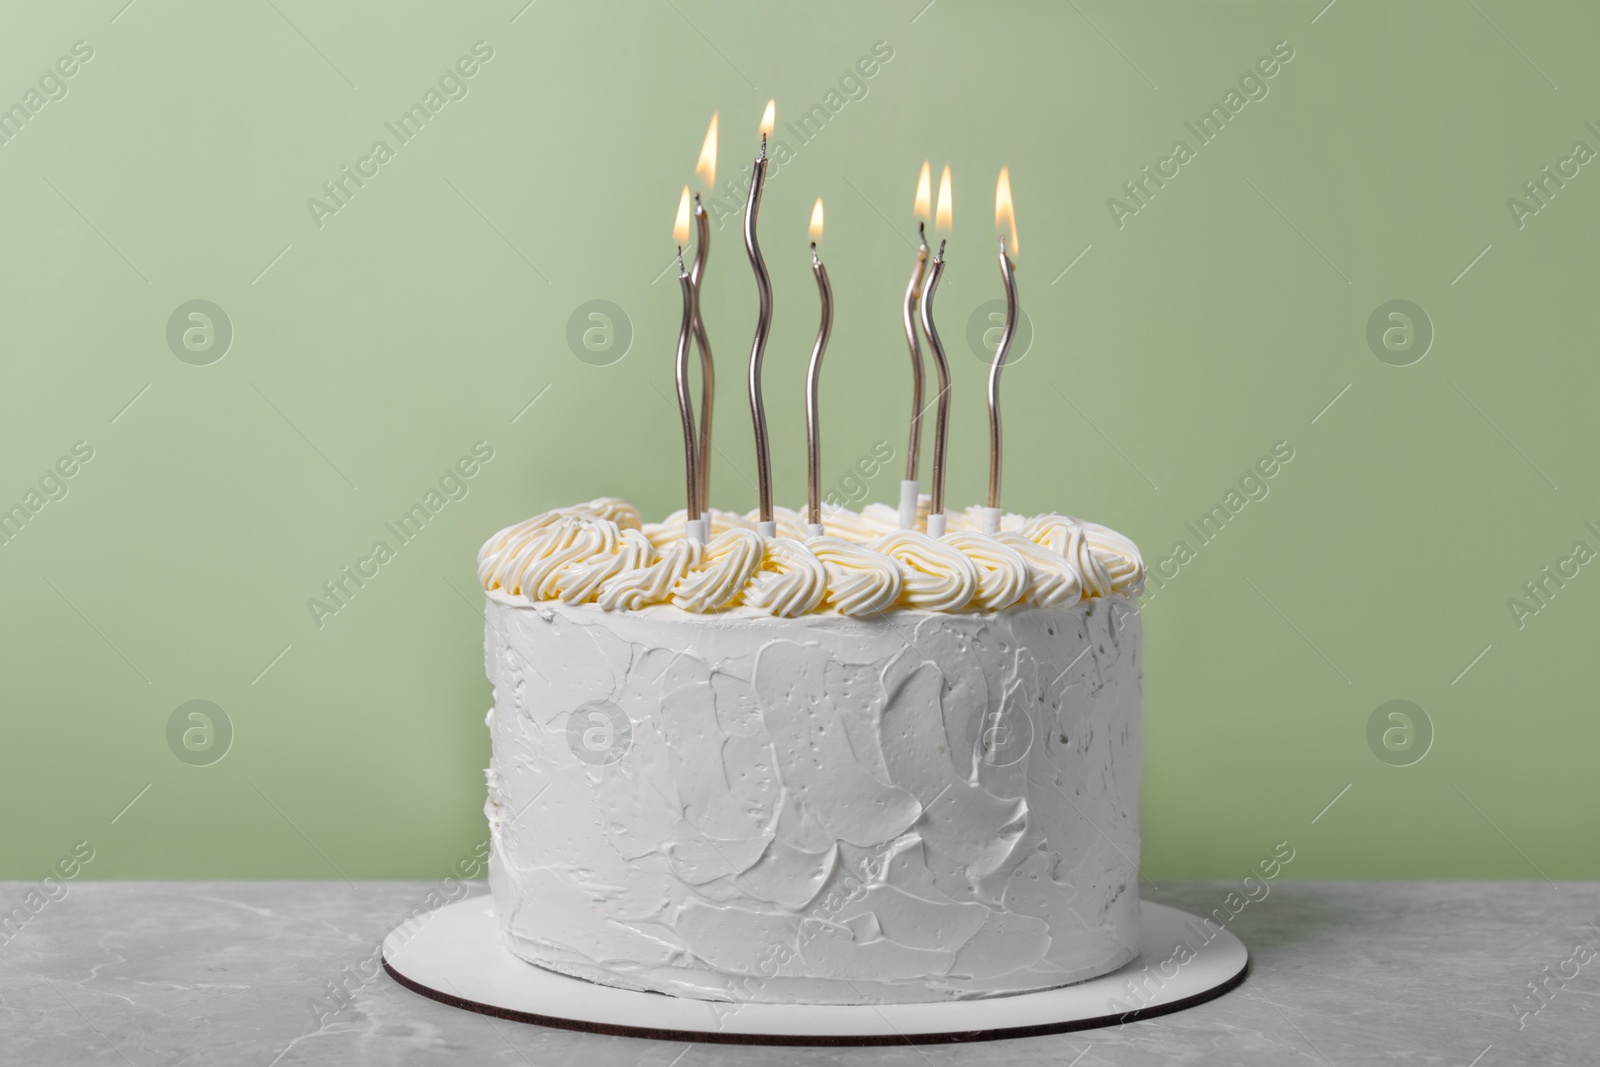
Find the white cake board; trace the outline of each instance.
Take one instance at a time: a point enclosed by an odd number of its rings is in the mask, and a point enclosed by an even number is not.
[[[604,986],[545,970],[518,958],[505,947],[489,895],[456,902],[429,914],[408,939],[397,929],[384,941],[384,967],[401,985],[437,1001],[500,1018],[574,1030],[666,1040],[777,1045],[857,1045],[959,1042],[1021,1037],[1109,1026],[1173,1012],[1218,997],[1243,981],[1248,969],[1248,950],[1232,933],[1220,929],[1204,947],[1197,946],[1201,924],[1183,911],[1151,902],[1142,903],[1141,957],[1104,977],[1042,992],[923,1004],[833,1005],[721,1004]],[[1170,962],[1180,941],[1195,951],[1185,963]],[[1126,983],[1139,980],[1144,991],[1135,999]]]

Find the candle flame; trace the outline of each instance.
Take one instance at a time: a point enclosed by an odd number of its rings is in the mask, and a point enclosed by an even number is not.
[[[811,216],[809,231],[812,242],[816,242],[822,239],[824,227],[824,212],[822,199],[819,197],[816,201]]]
[[[997,183],[995,224],[997,228],[1008,226],[1010,239],[1009,250],[1010,254],[1015,255],[1018,250],[1018,239],[1008,167],[1001,167]]]
[[[714,187],[717,161],[718,131],[718,113],[714,112],[710,122],[696,168],[696,174],[709,187]]]
[[[914,204],[914,213],[916,217],[927,222],[931,216],[931,197],[930,164],[926,159],[922,165],[917,185]]]
[[[943,169],[940,179],[935,220],[936,231],[947,233],[951,231],[953,214],[952,207],[951,174],[950,168],[947,164]]]
[[[688,243],[691,198],[687,184],[682,192],[673,231],[675,242],[680,248]]]
[[[771,135],[775,127],[775,99],[769,99],[762,117],[760,128],[760,133],[764,136]]]

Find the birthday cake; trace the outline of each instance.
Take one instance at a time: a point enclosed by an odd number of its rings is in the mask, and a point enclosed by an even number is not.
[[[479,576],[486,593],[486,670],[494,691],[486,810],[492,842],[489,886],[507,947],[530,964],[611,986],[731,1003],[889,1003],[977,997],[1057,987],[1111,972],[1137,955],[1142,629],[1135,605],[1145,573],[1135,545],[1109,528],[1056,514],[984,522],[981,509],[949,513],[942,537],[927,535],[927,497],[911,529],[886,505],[826,511],[820,535],[780,508],[773,536],[748,517],[714,510],[699,532],[680,514],[650,525],[626,502],[608,498],[545,513],[496,533],[479,552]]]

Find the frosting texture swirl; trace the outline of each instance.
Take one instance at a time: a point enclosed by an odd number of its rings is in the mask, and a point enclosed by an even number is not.
[[[828,579],[826,605],[846,616],[870,615],[888,610],[898,601],[904,584],[902,571],[895,561],[881,553],[839,537],[826,536],[812,539],[807,545],[825,567]]]
[[[979,575],[976,565],[958,549],[916,530],[897,530],[873,542],[871,548],[888,556],[900,565],[904,578],[901,602],[904,606],[934,611],[957,611],[967,606],[978,589]]]

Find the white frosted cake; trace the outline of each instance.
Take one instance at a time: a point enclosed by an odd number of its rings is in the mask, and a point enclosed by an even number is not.
[[[629,504],[606,499],[544,514],[498,533],[481,549],[479,574],[487,594],[486,669],[494,689],[487,807],[494,906],[509,949],[528,963],[608,985],[722,1002],[853,1003],[932,1001],[1039,990],[1106,974],[1137,955],[1142,635],[1135,604],[1145,573],[1135,545],[1107,528],[1058,515],[1006,518],[992,537],[970,515],[952,514],[943,538],[903,529],[888,507],[830,513],[824,536],[809,538],[793,513],[782,514],[777,537],[762,537],[747,517],[715,512],[709,544],[686,540],[683,515],[645,526]]]

